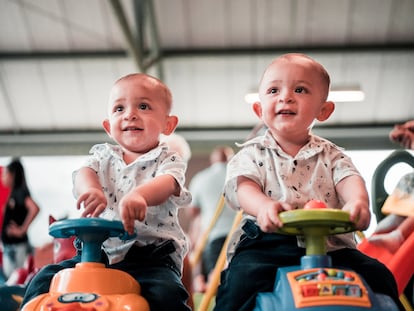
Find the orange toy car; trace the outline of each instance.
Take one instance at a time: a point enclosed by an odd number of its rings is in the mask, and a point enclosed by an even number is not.
[[[140,286],[136,280],[123,271],[107,268],[99,261],[101,253],[101,245],[107,238],[116,236],[122,239],[127,239],[131,238],[124,230],[122,223],[117,221],[110,221],[98,218],[83,218],[79,219],[69,219],[53,223],[50,227],[49,233],[56,238],[65,238],[73,236],[77,236],[83,243],[81,262],[77,264],[75,268],[65,269],[56,274],[53,279],[48,293],[39,296],[30,301],[23,307],[22,311],[119,311],[124,310],[149,311],[149,306],[147,302],[140,294]]]

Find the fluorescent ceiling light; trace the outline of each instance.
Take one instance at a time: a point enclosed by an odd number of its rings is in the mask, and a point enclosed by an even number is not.
[[[244,98],[247,103],[252,104],[255,102],[256,102],[260,101],[258,93],[247,93]]]
[[[328,96],[328,100],[335,102],[359,102],[364,100],[365,99],[365,95],[363,91],[354,89],[356,90],[332,90],[330,91]]]
[[[359,87],[345,88],[337,88],[333,87],[329,93],[328,100],[338,103],[339,102],[359,102],[365,100],[365,95],[363,91]],[[260,101],[258,93],[247,93],[244,98],[247,103],[252,104],[255,102]]]

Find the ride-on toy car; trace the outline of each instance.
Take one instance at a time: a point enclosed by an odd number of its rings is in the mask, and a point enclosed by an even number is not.
[[[131,238],[124,230],[122,223],[118,221],[112,221],[96,218],[83,218],[79,219],[69,219],[53,223],[48,230],[53,237],[61,238],[77,236],[83,243],[81,261],[73,268],[62,270],[54,276],[48,293],[39,296],[30,301],[23,307],[22,311],[120,311],[149,311],[149,306],[147,302],[140,294],[140,286],[136,280],[123,271],[107,268],[100,262],[101,252],[101,245],[108,237],[118,237],[123,240]]]
[[[330,256],[326,255],[325,240],[328,235],[350,232],[355,230],[354,224],[350,220],[348,213],[340,210],[326,208],[323,202],[310,201],[303,209],[281,212],[279,216],[283,224],[278,233],[294,235],[303,235],[306,242],[306,255],[301,258],[301,265],[281,268],[277,272],[275,284],[273,292],[265,293],[259,293],[257,297],[255,311],[263,311],[280,310],[285,311],[300,310],[304,311],[327,310],[331,311],[366,310],[386,311],[399,310],[391,298],[382,294],[374,293],[360,276],[353,271],[333,267]]]

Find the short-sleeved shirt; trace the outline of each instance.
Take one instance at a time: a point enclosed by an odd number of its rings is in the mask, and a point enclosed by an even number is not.
[[[108,205],[100,217],[110,220],[120,220],[120,214],[118,208],[119,201],[135,187],[149,181],[155,177],[167,174],[173,176],[181,188],[179,196],[171,196],[167,201],[160,205],[148,207],[144,221],[135,221],[136,238],[131,240],[123,241],[117,238],[110,238],[103,243],[103,248],[107,255],[110,263],[115,263],[122,260],[132,245],[144,246],[151,244],[158,245],[167,240],[173,240],[175,247],[175,252],[171,256],[178,269],[182,270],[182,261],[188,249],[187,240],[185,235],[179,224],[177,215],[179,207],[187,205],[191,202],[191,194],[184,188],[186,164],[177,153],[168,151],[167,144],[161,144],[154,149],[136,159],[133,163],[127,165],[123,160],[121,147],[110,144],[98,144],[91,148],[90,155],[83,166],[93,169],[97,174],[108,203]]]
[[[287,202],[294,208],[302,208],[311,199],[324,201],[329,208],[341,209],[343,204],[338,196],[335,189],[336,185],[344,178],[353,175],[360,175],[349,157],[344,154],[342,149],[331,142],[315,135],[311,135],[308,143],[293,157],[283,151],[268,130],[264,135],[252,139],[240,145],[242,149],[232,158],[228,165],[225,187],[225,196],[227,201],[232,208],[241,209],[237,197],[237,176],[245,176],[258,184],[266,195],[277,201]],[[330,236],[326,247],[328,251],[345,247],[356,247],[353,233]],[[242,233],[240,228],[233,236],[229,246],[228,255],[230,259]],[[257,224],[256,218],[244,213],[242,224],[248,219],[252,219]],[[298,238],[299,246],[304,247],[303,239]]]

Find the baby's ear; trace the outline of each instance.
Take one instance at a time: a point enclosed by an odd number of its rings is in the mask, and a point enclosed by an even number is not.
[[[166,122],[164,130],[162,133],[166,135],[170,135],[175,129],[178,123],[178,117],[173,115],[169,115],[171,116],[168,116]]]
[[[255,113],[258,117],[260,120],[262,117],[262,110],[261,103],[258,101],[253,103],[252,108]]]
[[[109,119],[105,119],[102,121],[102,125],[108,135],[111,136],[110,129],[110,123]]]
[[[335,104],[331,101],[324,102],[317,117],[315,118],[319,121],[324,121],[328,119],[333,112],[335,108]]]

